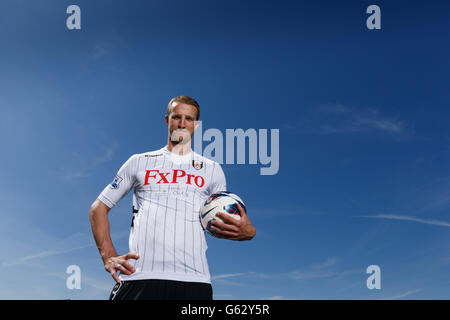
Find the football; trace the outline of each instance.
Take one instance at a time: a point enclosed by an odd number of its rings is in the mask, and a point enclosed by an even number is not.
[[[203,229],[213,236],[216,236],[217,232],[211,229],[211,223],[213,220],[222,221],[219,217],[215,217],[218,212],[222,212],[228,214],[235,219],[239,220],[241,217],[237,205],[239,203],[246,213],[246,207],[244,203],[240,197],[233,193],[226,191],[211,194],[202,206],[200,210],[200,219]]]

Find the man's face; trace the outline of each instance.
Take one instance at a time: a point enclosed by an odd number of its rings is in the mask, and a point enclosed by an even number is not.
[[[172,106],[172,110],[169,116],[166,115],[165,118],[166,123],[169,129],[169,134],[171,141],[176,143],[179,142],[184,144],[190,141],[195,129],[196,125],[197,110],[194,106],[186,104],[179,102],[175,102]]]

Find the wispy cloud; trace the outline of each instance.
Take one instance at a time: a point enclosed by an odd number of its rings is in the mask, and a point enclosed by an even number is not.
[[[223,274],[219,275],[211,276],[211,280],[215,280],[227,278],[235,277],[247,274],[245,273],[234,273],[232,274]]]
[[[338,275],[338,273],[329,271],[322,271],[324,272],[316,271],[290,271],[292,272],[280,273],[267,273],[253,272],[230,274],[225,274],[212,276],[212,280],[214,281],[232,278],[236,277],[240,277],[253,278],[267,280],[280,280],[284,279],[291,280],[299,280],[316,279],[333,277]]]
[[[65,168],[61,169],[61,175],[63,179],[69,182],[81,178],[87,177],[91,175],[94,169],[108,161],[112,159],[119,146],[117,142],[113,141],[110,145],[101,147],[101,152],[91,157],[87,157],[77,152],[73,152],[72,155],[77,163],[70,166],[70,168]]]
[[[109,47],[104,43],[96,43],[98,44],[94,44],[92,49],[91,54],[92,59],[96,60],[101,58],[107,55],[111,48],[107,48]]]
[[[81,290],[86,285],[90,287],[105,293],[105,295],[110,292],[114,285],[114,281],[112,280],[110,281],[98,279],[89,275],[88,276],[84,270],[82,270],[81,281]],[[62,280],[66,281],[68,276],[68,274],[60,272],[48,272],[50,273],[46,273],[46,275],[55,277]]]
[[[332,133],[344,133],[361,132],[376,131],[395,135],[404,134],[406,133],[406,126],[404,122],[381,115],[380,111],[374,108],[358,109],[354,109],[338,104],[320,108],[319,110],[322,114],[332,116],[332,123],[327,123],[320,126],[321,133],[327,134]]]
[[[329,278],[335,276],[339,275],[337,274],[339,273],[331,271],[321,272],[304,272],[294,271],[287,274],[286,275],[287,279],[298,280],[318,279]]]
[[[384,114],[378,108],[352,108],[338,103],[336,104],[329,104],[320,106],[310,111],[305,113],[304,119],[295,124],[291,123],[285,124],[285,127],[290,130],[296,130],[305,131],[310,133],[326,135],[333,134],[373,133],[380,133],[387,134],[396,138],[404,138],[411,137],[414,133],[413,129],[406,122]]]
[[[27,264],[31,261],[36,259],[43,258],[51,256],[64,254],[68,253],[93,246],[93,244],[88,244],[90,245],[85,245],[77,247],[67,249],[63,250],[47,250],[30,255],[25,256],[14,260],[9,262],[4,262],[1,264],[5,267],[8,267],[20,265]]]
[[[386,219],[396,220],[411,221],[420,223],[425,224],[440,226],[446,227],[450,227],[450,223],[445,221],[432,220],[428,220],[409,216],[398,215],[380,214],[379,215],[371,216],[356,216],[358,217],[365,218]]]
[[[119,53],[124,49],[129,47],[124,38],[120,36],[117,30],[112,29],[108,33],[103,35],[100,40],[92,44],[91,48],[87,52],[92,60],[97,62],[105,57],[109,56],[113,56]]]
[[[394,296],[386,298],[382,299],[384,300],[391,300],[400,299],[405,297],[416,293],[421,291],[423,289],[417,289],[415,290],[411,290],[401,294]]]
[[[84,249],[91,247],[95,247],[95,242],[92,236],[78,233],[72,235],[67,238],[57,242],[58,249],[49,249],[45,250],[32,254],[17,258],[11,261],[3,261],[2,264],[3,267],[8,267],[21,265],[28,264],[33,260],[45,258],[57,255],[61,255]],[[112,239],[119,239],[124,237],[129,234],[129,230],[124,230],[111,234]]]
[[[326,260],[326,261],[322,263],[313,265],[312,266],[313,269],[322,269],[333,266],[334,265],[338,262],[338,258],[336,257],[332,257],[327,259]]]
[[[341,276],[343,272],[338,272],[330,270],[329,271],[330,267],[334,266],[338,263],[338,258],[334,257],[325,260],[325,262],[317,264],[314,264],[304,270],[296,270],[288,272],[280,273],[265,273],[257,272],[235,273],[223,274],[212,276],[212,280],[214,281],[239,277],[253,278],[257,279],[270,280],[297,280],[320,279]]]
[[[284,296],[282,296],[276,295],[278,296],[274,296],[266,298],[266,300],[281,300],[285,299]]]

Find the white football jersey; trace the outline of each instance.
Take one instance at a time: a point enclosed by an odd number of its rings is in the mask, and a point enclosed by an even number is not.
[[[134,188],[133,201],[133,214],[129,239],[129,250],[139,254],[139,259],[128,261],[135,267],[136,272],[129,276],[123,274],[119,275],[121,280],[158,279],[211,283],[210,276],[206,255],[207,245],[204,232],[201,226],[199,215],[200,207],[211,194],[226,190],[226,181],[221,165],[192,151],[186,155],[178,155],[171,152],[165,147],[160,150],[132,155],[121,167],[112,183],[106,186],[98,198],[110,208],[114,207],[130,190]]]

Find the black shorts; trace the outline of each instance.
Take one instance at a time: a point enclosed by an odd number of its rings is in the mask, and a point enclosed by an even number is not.
[[[109,300],[212,300],[212,288],[211,284],[206,283],[153,279],[149,279],[147,280],[138,280],[122,281],[115,285],[110,295]]]

